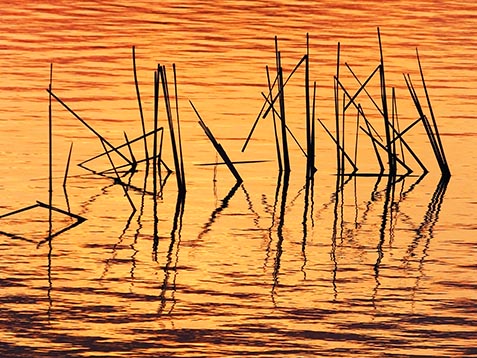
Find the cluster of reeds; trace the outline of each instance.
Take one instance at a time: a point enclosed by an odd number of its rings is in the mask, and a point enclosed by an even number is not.
[[[32,210],[36,208],[47,209],[48,211],[48,233],[45,238],[36,243],[38,247],[47,242],[51,242],[53,238],[79,225],[87,219],[70,211],[68,198],[66,190],[66,185],[72,150],[73,144],[70,147],[63,181],[63,185],[67,208],[67,210],[59,208],[53,205],[53,129],[52,102],[52,92],[53,70],[53,65],[51,64],[48,90],[49,94],[48,103],[48,203],[37,200],[36,203],[19,209],[8,212],[4,214],[0,215],[0,219],[1,219]],[[75,220],[73,223],[53,233],[53,212],[56,212]],[[25,240],[30,241],[28,238],[22,237],[12,233],[2,232],[5,235]]]
[[[303,154],[307,158],[306,173],[306,177],[311,178],[316,171],[315,162],[315,114],[316,82],[314,82],[313,91],[313,98],[310,97],[310,70],[309,37],[307,33],[306,44],[306,52],[298,62],[290,73],[285,77],[282,62],[281,53],[278,46],[278,38],[275,36],[275,75],[272,81],[271,70],[267,65],[266,72],[268,87],[268,94],[260,93],[264,99],[263,106],[254,122],[242,148],[242,152],[245,151],[253,133],[260,119],[264,119],[271,114],[273,125],[277,159],[279,172],[290,173],[291,169],[288,139],[289,135],[298,146]],[[303,149],[296,137],[289,128],[286,121],[286,115],[285,86],[301,66],[304,66],[305,109],[306,137],[306,150]]]
[[[354,92],[346,87],[340,77],[340,46],[338,42],[336,73],[334,77],[334,95],[335,129],[334,134],[325,125],[323,120],[315,116],[316,82],[314,82],[312,95],[309,75],[310,68],[309,38],[307,34],[306,52],[286,78],[283,73],[281,54],[278,48],[278,41],[275,36],[275,74],[272,79],[268,65],[266,69],[269,92],[262,95],[265,101],[246,139],[241,151],[245,150],[260,119],[265,118],[271,113],[273,122],[274,134],[279,171],[291,172],[288,135],[296,142],[307,159],[306,164],[306,178],[312,177],[316,170],[315,163],[315,120],[317,120],[335,144],[337,174],[341,176],[350,175],[388,175],[394,177],[411,174],[414,170],[405,160],[405,153],[410,155],[424,173],[428,172],[422,161],[404,138],[405,134],[417,124],[422,123],[425,129],[443,176],[451,176],[429,97],[419,57],[417,56],[420,72],[431,120],[425,113],[409,75],[405,75],[405,80],[419,116],[416,120],[404,129],[400,129],[396,95],[393,87],[390,93],[386,84],[385,67],[380,32],[378,28],[380,62],[365,81],[361,81],[350,66],[345,63],[347,69],[359,86]],[[285,85],[303,63],[304,67],[306,150],[303,149],[287,126],[285,111]],[[358,166],[359,133],[363,133],[370,140],[379,168],[378,172],[360,172]],[[379,132],[359,101],[359,95],[365,95],[372,103],[382,121],[383,132]],[[353,145],[354,155],[348,153],[349,143],[345,134],[348,128],[351,109],[355,110],[355,139]],[[374,77],[379,77],[380,96],[376,100],[366,88]]]
[[[414,171],[406,161],[406,154],[409,154],[420,167],[423,173],[428,173],[427,169],[420,158],[404,138],[405,134],[417,124],[422,123],[425,129],[443,176],[450,176],[450,171],[445,156],[442,144],[426,86],[420,60],[417,56],[423,86],[432,120],[432,125],[425,114],[409,75],[405,75],[406,83],[418,113],[419,117],[404,129],[400,129],[395,90],[392,87],[390,105],[388,98],[390,94],[386,84],[385,67],[380,32],[378,27],[378,34],[380,62],[365,81],[361,81],[349,65],[345,63],[346,67],[358,84],[358,88],[354,93],[346,88],[340,78],[340,47],[338,43],[337,68],[334,80],[335,114],[335,135],[333,136],[320,119],[322,125],[336,144],[337,162],[337,174],[342,175],[388,175],[394,177],[400,177],[410,174]],[[364,133],[371,142],[379,168],[378,172],[365,173],[359,172],[357,161],[358,153],[358,132]],[[353,159],[348,153],[345,138],[345,128],[347,115],[351,107],[355,109],[356,127]],[[382,126],[384,134],[376,129],[376,123],[373,124],[357,97],[363,93],[371,101],[382,121]],[[375,100],[366,87],[375,76],[379,76],[380,98]],[[346,173],[346,166],[351,166],[353,171]]]
[[[425,94],[429,117],[425,112],[409,74],[403,76],[419,117],[405,128],[400,128],[396,97],[394,88],[389,92],[386,82],[384,59],[380,33],[378,28],[379,51],[380,61],[368,77],[362,82],[349,65],[345,63],[347,69],[358,85],[356,91],[349,90],[341,79],[340,46],[338,42],[336,73],[334,77],[334,95],[335,127],[334,134],[325,126],[325,122],[316,116],[316,83],[310,84],[310,47],[308,33],[306,37],[306,51],[289,74],[285,74],[277,37],[275,37],[275,63],[273,69],[266,65],[267,93],[262,92],[263,104],[242,147],[244,152],[260,119],[271,117],[279,173],[286,189],[291,168],[289,142],[293,140],[306,158],[306,196],[312,193],[313,177],[317,169],[315,164],[316,136],[315,124],[317,120],[336,146],[336,165],[338,177],[364,175],[387,176],[395,178],[411,174],[413,170],[404,158],[409,154],[420,167],[423,173],[429,172],[419,157],[404,138],[405,134],[419,123],[423,124],[443,177],[450,177],[450,172],[427,89],[418,52],[417,57],[422,84]],[[51,102],[53,98],[98,138],[103,148],[102,152],[79,163],[81,167],[99,175],[110,177],[120,184],[134,212],[136,207],[128,191],[133,186],[123,178],[127,175],[132,177],[141,163],[145,163],[145,182],[152,164],[152,195],[154,199],[154,215],[157,220],[157,198],[163,188],[162,172],[164,168],[168,175],[175,172],[179,202],[183,207],[186,193],[186,181],[181,134],[176,68],[173,64],[173,95],[171,95],[165,66],[158,64],[154,74],[154,107],[152,123],[153,130],[148,131],[142,104],[136,64],[136,52],[133,46],[132,56],[134,79],[141,123],[142,135],[130,140],[124,130],[124,144],[114,145],[69,107],[52,89],[52,66],[50,73],[50,84],[47,90],[49,97],[49,205],[40,203],[2,215],[1,218],[38,206],[62,212],[52,204],[52,127]],[[305,150],[287,125],[286,104],[286,85],[299,69],[303,69],[304,77],[305,132],[306,143]],[[377,172],[360,172],[358,166],[358,139],[360,133],[368,138],[374,151],[379,168]],[[192,102],[189,102],[199,120],[199,124],[223,161],[227,166],[239,185],[243,181],[234,164],[251,162],[233,162],[207,126]],[[162,158],[165,126],[159,126],[160,107],[165,112],[175,170],[170,169]],[[378,113],[384,133],[380,133],[359,101],[361,94],[369,99]],[[347,138],[345,134],[349,124],[347,120],[351,111],[355,121],[354,155],[349,154]],[[89,168],[89,163],[101,157],[107,157],[110,167],[100,171]],[[380,97],[376,100],[366,88],[374,77],[379,77]],[[140,157],[133,151],[133,144],[142,141],[144,146],[144,156]],[[71,145],[63,184],[65,188],[72,151]],[[82,218],[68,212],[64,211],[81,222]],[[138,190],[146,191],[146,185]],[[286,190],[281,194],[286,198]]]
[[[52,211],[59,212],[77,219],[77,223],[67,228],[68,229],[79,224],[86,219],[79,216],[53,206],[52,202],[53,186],[52,188],[53,147],[52,98],[57,102],[99,139],[104,151],[79,163],[79,166],[95,174],[112,178],[115,183],[120,185],[132,208],[132,215],[136,210],[136,206],[129,193],[131,176],[138,171],[138,164],[145,163],[145,183],[148,177],[149,168],[152,163],[152,195],[154,199],[154,216],[157,220],[157,197],[161,192],[163,183],[161,176],[163,167],[168,175],[173,172],[167,165],[162,158],[164,127],[158,125],[158,120],[161,100],[166,114],[178,191],[178,201],[183,205],[186,193],[186,186],[179,117],[176,65],[172,65],[174,86],[173,92],[176,104],[172,105],[167,76],[166,67],[158,64],[154,76],[154,99],[153,130],[146,132],[146,127],[137,75],[135,50],[134,46],[132,52],[134,79],[141,121],[142,135],[130,140],[124,131],[125,142],[119,145],[114,145],[71,108],[57,95],[52,90],[52,64],[50,71],[50,83],[47,89],[49,96],[49,130],[48,134],[49,150],[49,182],[48,186],[49,204],[39,203],[1,215],[0,219],[38,207],[43,208],[49,208],[50,212],[49,219],[50,230],[47,241],[65,231],[65,230],[52,234]],[[102,157],[106,157],[111,167],[102,170],[94,170],[89,167],[90,163]],[[141,140],[144,144],[144,157],[140,157],[134,153],[132,145]],[[72,144],[68,156],[63,184],[66,193],[66,185],[72,150]],[[152,150],[148,144],[148,140],[152,135]],[[146,183],[144,188],[136,188],[146,193]],[[129,174],[129,182],[123,179]]]

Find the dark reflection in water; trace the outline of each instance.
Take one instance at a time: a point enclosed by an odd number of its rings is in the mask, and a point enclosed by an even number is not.
[[[48,322],[51,323],[51,312],[53,305],[53,300],[51,294],[53,289],[52,272],[52,255],[53,249],[52,240],[49,240],[48,243],[47,265],[47,273],[48,287],[47,291],[48,307],[47,312]]]
[[[374,265],[374,277],[376,284],[373,291],[372,301],[375,308],[375,302],[379,287],[381,285],[379,277],[380,272],[379,272],[382,259],[384,258],[383,247],[387,234],[386,230],[388,226],[388,222],[391,222],[392,218],[392,205],[394,197],[395,190],[395,178],[391,176],[388,176],[387,179],[384,196],[381,224],[379,230],[379,240],[376,248],[377,252],[377,257],[376,261]]]
[[[425,213],[423,221],[416,230],[416,235],[412,242],[408,248],[402,263],[406,264],[416,256],[415,251],[421,240],[425,239],[423,246],[421,259],[420,257],[418,269],[419,274],[416,278],[415,284],[413,288],[413,295],[417,290],[424,272],[424,264],[427,257],[430,244],[434,236],[434,228],[439,219],[439,215],[442,205],[447,187],[450,179],[446,177],[442,177],[438,184]]]
[[[117,251],[121,246],[125,236],[132,222],[132,220],[136,212],[132,212],[128,219],[127,218],[126,223],[121,233],[118,238],[117,242],[113,245],[112,250],[111,257],[108,259],[106,259],[103,271],[100,277],[100,280],[103,280],[107,275],[110,269],[112,264],[115,262],[117,255]],[[141,213],[141,208],[140,211]]]
[[[185,203],[185,195],[179,193],[177,197],[175,211],[173,219],[171,232],[170,235],[170,242],[166,258],[166,263],[163,268],[164,272],[164,277],[161,289],[160,298],[160,305],[158,311],[159,314],[163,314],[167,303],[167,299],[166,294],[168,290],[171,291],[171,296],[172,304],[167,314],[171,314],[176,303],[175,296],[176,289],[177,269],[179,258],[179,252],[181,240],[182,225]],[[172,271],[173,275],[171,287],[169,287],[169,282]]]
[[[313,175],[306,178],[304,198],[304,202],[303,219],[302,223],[303,227],[303,235],[301,251],[303,258],[303,264],[301,268],[303,275],[304,279],[306,279],[306,269],[305,271],[307,260],[306,253],[306,249],[308,233],[308,219],[310,219],[312,229],[314,225],[314,217],[313,213],[314,209],[314,177]]]
[[[441,208],[446,190],[450,179],[443,176],[438,183],[430,201],[427,207],[427,211],[424,215],[424,219],[416,230],[416,235],[407,250],[406,255],[403,259],[404,264],[412,259],[411,258],[415,256],[415,250],[423,238],[426,238],[424,256],[430,241],[434,235],[433,233],[434,227],[438,221],[439,217],[439,213]]]
[[[212,226],[222,211],[228,207],[230,201],[237,191],[241,184],[240,182],[236,182],[231,188],[225,197],[221,201],[220,205],[214,209],[212,213],[210,214],[208,222],[203,225],[202,230],[198,235],[198,238],[201,239],[210,231]]]
[[[282,184],[280,196],[275,198],[278,202],[279,199],[279,206],[277,202],[277,206],[279,209],[278,216],[277,218],[278,222],[276,228],[277,241],[276,246],[276,255],[274,260],[273,279],[273,283],[271,291],[272,302],[276,305],[275,298],[276,290],[279,284],[279,277],[282,253],[283,253],[283,244],[284,238],[283,231],[285,223],[285,215],[287,207],[287,196],[289,185],[289,172],[285,171],[279,173],[278,182]],[[277,185],[277,193],[279,190],[279,185]]]

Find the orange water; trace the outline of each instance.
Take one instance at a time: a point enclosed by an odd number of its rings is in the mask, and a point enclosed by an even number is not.
[[[469,356],[476,353],[475,246],[476,198],[473,190],[477,159],[473,149],[476,142],[476,6],[468,2],[401,1],[387,2],[277,1],[137,2],[134,6],[125,1],[35,2],[5,1],[0,11],[0,163],[4,170],[0,182],[0,215],[31,205],[38,200],[48,203],[48,88],[51,62],[53,66],[53,92],[109,141],[119,146],[126,131],[130,139],[142,135],[132,67],[132,45],[136,48],[137,69],[147,130],[153,129],[153,74],[158,63],[165,65],[172,84],[172,62],[176,65],[187,194],[182,215],[177,209],[175,175],[169,176],[157,203],[157,252],[154,252],[154,224],[151,168],[146,179],[144,164],[132,178],[129,194],[138,211],[133,212],[120,186],[110,179],[92,174],[75,165],[103,151],[96,137],[56,101],[52,102],[53,138],[53,205],[87,218],[85,222],[38,246],[48,234],[48,210],[40,207],[0,219],[0,305],[0,355],[5,356],[264,356]],[[260,122],[245,153],[239,151],[262,105],[262,92],[267,92],[266,66],[275,67],[274,38],[277,34],[285,74],[290,72],[306,51],[306,33],[309,37],[310,79],[317,82],[316,114],[330,129],[334,129],[333,77],[336,72],[337,46],[340,42],[340,77],[349,88],[358,88],[345,66],[347,62],[363,81],[380,62],[376,27],[380,27],[388,88],[396,87],[401,127],[418,118],[401,74],[409,72],[423,97],[415,51],[418,47],[433,107],[452,174],[451,181],[439,184],[440,174],[423,128],[419,125],[405,136],[431,172],[421,180],[415,175],[389,187],[386,177],[355,177],[336,191],[336,153],[333,143],[317,122],[316,163],[318,170],[308,196],[304,178],[305,159],[298,146],[289,138],[292,170],[288,184],[278,175],[270,117]],[[303,66],[286,87],[287,124],[304,146]],[[261,163],[236,165],[245,183],[238,188],[225,166],[198,166],[217,161],[215,150],[198,124],[189,99],[233,160],[268,160]],[[367,171],[376,171],[376,161],[365,136],[361,136],[360,167]],[[75,222],[60,213],[53,213],[53,232],[67,227]],[[74,146],[65,193],[62,185],[70,142]],[[347,118],[348,151],[353,152],[353,118]],[[163,154],[165,162],[174,167],[166,130]],[[161,109],[158,125],[168,126]],[[95,163],[100,170],[110,165],[104,160]],[[140,143],[133,148],[138,157],[143,155]],[[376,90],[376,81],[368,88]]]

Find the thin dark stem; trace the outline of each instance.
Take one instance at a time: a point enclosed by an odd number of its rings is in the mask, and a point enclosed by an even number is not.
[[[176,109],[177,132],[178,136],[179,156],[180,163],[181,179],[182,186],[181,188],[181,192],[183,195],[186,191],[185,175],[184,168],[183,154],[181,137],[181,133],[179,115],[178,91],[177,86],[177,81],[176,68],[174,63],[173,65],[173,69],[174,89]]]
[[[384,61],[382,47],[380,31],[378,26],[378,36],[380,56],[380,73],[381,95],[383,116],[386,138],[386,149],[388,156],[389,171],[391,175],[395,175],[396,171],[395,153],[392,152],[391,143],[391,136],[389,116],[388,110],[386,90],[385,76]]]
[[[435,137],[436,138],[439,155],[439,162],[441,169],[442,174],[445,176],[450,177],[450,171],[447,162],[442,143],[439,133],[436,121],[432,107],[429,95],[425,81],[423,71],[420,60],[418,51],[416,48],[416,53],[418,61],[421,78],[429,109],[429,110],[433,124]]]
[[[206,126],[199,113],[191,101],[188,101],[191,105],[199,120],[200,125],[218,153],[222,158],[228,167],[229,169],[236,179],[238,183],[242,183],[243,180],[225,151],[221,145],[217,141],[208,127]]]
[[[144,142],[145,157],[148,158],[148,148],[146,138],[146,131],[141,98],[137,74],[136,59],[135,52],[135,48],[133,45],[132,50],[133,65],[134,79],[135,85],[138,104],[140,115],[142,130],[143,134]]]
[[[51,94],[53,98],[57,101],[69,112],[84,125],[94,134],[100,139],[100,141],[108,146],[115,152],[130,165],[132,165],[131,161],[115,147],[108,141],[102,136],[92,127],[83,119],[77,114],[67,105],[57,96],[49,89],[47,89],[47,92]]]
[[[280,146],[278,133],[277,128],[275,110],[272,111],[272,116],[274,132],[275,143],[276,145],[277,158],[279,170],[281,172],[283,168],[282,165],[282,160]],[[266,103],[271,103],[269,100],[271,100],[273,96],[272,93],[272,88],[273,88],[271,84],[270,75],[268,66],[266,66],[267,79],[269,91],[269,99],[263,103],[265,107]]]
[[[65,188],[68,175],[69,168],[71,157],[73,145],[73,142],[71,142],[66,165],[64,178],[63,183],[63,188],[64,186]]]

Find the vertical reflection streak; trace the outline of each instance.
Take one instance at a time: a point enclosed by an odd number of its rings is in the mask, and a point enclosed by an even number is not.
[[[208,222],[203,225],[202,230],[198,235],[197,239],[200,239],[207,233],[211,230],[211,226],[213,225],[217,218],[224,209],[228,207],[229,202],[231,199],[235,194],[237,190],[242,184],[241,182],[236,182],[234,185],[223,199],[222,198],[221,204],[216,207],[210,215],[209,218]]]
[[[337,173],[336,177],[335,194],[334,198],[333,215],[332,233],[331,242],[331,246],[330,257],[333,265],[332,274],[332,283],[334,295],[332,300],[336,301],[338,293],[336,284],[337,278],[338,264],[336,256],[336,248],[338,225],[338,211],[340,200],[340,196],[342,196],[342,190],[341,183],[343,177]]]
[[[269,239],[268,244],[266,249],[266,253],[263,267],[265,270],[268,265],[268,261],[271,255],[271,247],[273,240],[273,229],[275,226],[276,213],[278,205],[278,201],[282,179],[282,171],[279,171],[276,187],[274,204],[273,205],[273,209],[271,213],[271,224],[268,229],[268,235]]]
[[[117,249],[121,244],[127,231],[128,230],[135,212],[133,211],[126,222],[126,223],[117,241],[114,245],[112,249],[112,257],[106,260],[102,275],[100,277],[100,281],[104,279],[109,271],[111,264],[115,259],[117,254]]]
[[[272,301],[275,307],[277,306],[275,299],[276,289],[279,284],[279,275],[281,262],[281,258],[283,251],[283,230],[285,222],[285,216],[287,205],[286,206],[287,195],[289,184],[289,172],[284,170],[283,179],[283,185],[281,195],[280,210],[278,219],[277,232],[277,237],[276,254],[274,264],[273,279],[273,283],[271,293]]]
[[[421,223],[416,231],[416,235],[410,248],[408,248],[408,255],[407,260],[412,257],[414,249],[420,240],[427,235],[421,257],[419,260],[418,273],[413,290],[412,298],[414,303],[416,293],[419,288],[421,279],[424,275],[424,264],[428,254],[428,250],[430,246],[430,243],[434,236],[434,228],[438,221],[440,212],[444,199],[450,177],[442,176],[428,205],[428,208]]]
[[[254,216],[254,220],[253,220],[256,227],[259,228],[260,219],[260,215],[259,214],[254,208],[250,195],[246,189],[244,184],[241,186],[243,193],[244,191],[245,198],[247,203],[248,209],[253,215]]]
[[[181,238],[182,222],[185,204],[185,194],[179,192],[176,201],[175,213],[173,219],[173,223],[170,235],[170,244],[167,252],[166,261],[164,268],[164,277],[159,297],[160,299],[160,305],[157,314],[162,315],[166,306],[167,300],[166,294],[169,284],[170,274],[172,270],[174,272],[172,286],[171,295],[172,305],[167,314],[171,314],[175,305],[176,278],[177,276],[177,267],[179,256],[179,250]],[[175,259],[174,264],[172,264],[173,256],[175,250]]]
[[[302,222],[303,228],[303,235],[301,251],[303,259],[303,263],[301,267],[301,270],[303,274],[303,277],[306,281],[306,272],[305,268],[307,263],[306,249],[308,233],[308,210],[312,208],[310,208],[310,195],[313,195],[311,189],[314,183],[313,175],[306,178],[305,188],[304,207],[303,218]],[[313,217],[313,213],[311,209],[310,214],[311,220]]]
[[[51,294],[53,289],[52,272],[52,240],[48,240],[48,254],[47,256],[48,264],[47,268],[48,284],[47,296],[48,300],[48,309],[47,311],[48,323],[51,323],[51,313],[53,306],[53,301],[52,296]],[[51,236],[51,231],[50,234]]]
[[[389,175],[386,185],[381,224],[379,231],[379,239],[378,243],[376,247],[377,254],[377,258],[373,268],[374,272],[375,286],[373,290],[372,299],[374,309],[376,309],[376,299],[379,287],[381,283],[379,278],[380,272],[380,267],[382,260],[384,256],[383,249],[384,241],[385,243],[386,230],[390,208],[390,204],[394,188],[394,176]]]

